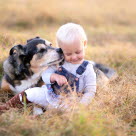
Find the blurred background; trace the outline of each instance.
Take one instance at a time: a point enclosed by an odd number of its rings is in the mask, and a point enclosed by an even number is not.
[[[136,2],[135,0],[0,0],[0,47],[0,51],[3,55],[0,56],[1,68],[2,70],[2,63],[4,59],[8,56],[9,49],[13,46],[17,44],[25,44],[26,40],[34,37],[39,36],[48,40],[52,42],[55,47],[55,35],[58,28],[62,25],[69,22],[73,22],[82,25],[86,32],[88,38],[88,42],[89,48],[87,53],[86,58],[105,63],[112,65],[114,67],[121,66],[123,61],[128,61],[132,58],[135,58],[136,44],[136,10],[135,6]]]
[[[63,24],[69,22],[73,22],[81,24],[84,28],[88,36],[89,44],[94,45],[92,46],[99,45],[103,45],[114,41],[129,42],[135,45],[136,39],[136,10],[135,6],[136,2],[135,0],[0,0],[0,28],[1,32],[0,36],[1,40],[4,36],[8,38],[8,36],[16,40],[20,36],[19,40],[24,38],[28,39],[38,35],[54,42],[56,30]],[[4,44],[3,43],[0,39],[0,44]]]
[[[88,39],[88,44],[91,49],[88,49],[88,55],[86,55],[86,58],[105,63],[112,65],[113,67],[120,66],[125,59],[125,61],[131,58],[134,58],[136,41],[136,10],[135,6],[136,2],[135,0],[0,0],[0,51],[2,54],[0,57],[0,71],[2,71],[2,63],[4,59],[8,56],[9,49],[13,46],[17,44],[25,44],[26,40],[34,37],[39,36],[48,40],[52,42],[55,47],[55,35],[58,28],[62,25],[68,22],[72,22],[77,23],[83,26],[87,35]],[[123,51],[125,52],[121,55],[118,55]],[[129,48],[132,51],[128,51]],[[112,57],[114,54],[114,58]]]

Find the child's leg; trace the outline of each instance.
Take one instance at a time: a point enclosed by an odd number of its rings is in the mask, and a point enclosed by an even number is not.
[[[25,92],[27,96],[28,101],[33,102],[31,103],[37,104],[41,106],[45,107],[49,104],[46,99],[46,93],[44,93],[48,90],[47,89],[46,87],[42,88],[43,87],[39,88],[41,87],[34,87],[36,88],[32,88],[25,90]]]
[[[24,97],[25,99],[26,104],[30,103],[34,103],[44,107],[48,105],[48,101],[47,103],[45,92],[47,88],[46,87],[44,88],[34,87],[36,88],[31,88],[24,91],[16,95],[7,102],[5,103],[7,104],[1,105],[0,106],[0,111],[3,110],[7,110],[11,107],[12,107],[16,108],[14,107],[20,108],[24,106],[23,104],[24,102]]]
[[[32,102],[32,103],[37,104],[43,107],[48,107],[46,106],[50,103],[47,102],[45,92],[47,91],[47,87],[45,86],[44,88],[40,87],[42,88],[38,87],[32,88],[26,90],[25,92],[27,96],[27,99]],[[43,112],[42,108],[38,107],[35,106],[33,109],[33,115],[39,115],[43,113]]]
[[[46,96],[46,100],[47,100],[51,107],[56,108],[58,108],[60,106],[60,102],[61,96],[54,93],[53,88],[52,89],[51,85],[47,84],[49,85],[46,85],[47,91],[45,91]]]

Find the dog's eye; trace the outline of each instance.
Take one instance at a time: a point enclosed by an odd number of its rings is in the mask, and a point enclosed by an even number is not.
[[[21,55],[18,57],[22,60],[23,60],[27,57],[25,55]]]
[[[47,52],[47,49],[43,48],[38,51],[40,53]]]

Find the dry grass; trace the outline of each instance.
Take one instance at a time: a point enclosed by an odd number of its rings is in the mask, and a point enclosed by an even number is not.
[[[119,75],[117,79],[104,88],[98,90],[95,98],[91,104],[87,107],[83,107],[73,102],[70,111],[55,110],[57,109],[47,111],[37,119],[30,119],[31,112],[29,108],[21,111],[17,109],[12,109],[0,115],[0,136],[43,136],[47,135],[52,136],[101,136],[132,136],[136,135],[136,52],[136,45],[135,47],[136,40],[135,36],[136,32],[136,15],[135,0],[113,0],[115,1],[107,0],[68,0],[70,1],[62,0],[52,0],[48,1],[44,0],[1,0],[0,3],[0,16],[1,14],[0,27],[1,31],[0,36],[0,53],[2,54],[0,57],[0,76],[2,76],[2,63],[8,55],[9,50],[12,46],[20,43],[25,44],[26,40],[39,35],[40,36],[53,42],[55,47],[55,33],[59,26],[67,22],[74,22],[82,24],[88,36],[88,47],[86,51],[86,59],[88,59],[103,63],[116,69]],[[9,99],[7,94],[0,94],[0,101],[4,101]]]
[[[108,24],[115,24],[126,25],[130,24],[131,25],[135,25],[136,21],[134,17],[136,13],[135,6],[135,0],[127,1],[129,0],[116,0],[112,1],[104,0],[83,0],[85,1],[79,0],[73,0],[75,1],[69,0],[70,1],[62,0],[50,0],[50,3],[46,0],[39,0],[41,1],[33,0],[28,0],[30,1],[22,0],[2,0],[0,3],[2,5],[0,8],[0,14],[1,12],[2,19],[0,24],[8,26],[16,26],[18,25],[23,27],[28,26],[26,27],[31,27],[36,24],[40,25],[48,22],[49,24],[54,23],[62,23],[66,22],[70,20],[79,22],[83,23],[84,22],[88,24],[98,25],[107,23]]]

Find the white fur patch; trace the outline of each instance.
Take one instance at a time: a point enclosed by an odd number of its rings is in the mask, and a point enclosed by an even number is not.
[[[11,84],[10,86],[11,90],[13,90],[14,93],[17,94],[31,87],[36,84],[37,84],[37,83],[41,76],[41,72],[37,73],[32,76],[28,79],[27,80],[23,80],[21,81],[21,85],[15,86],[14,88]]]

